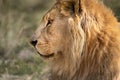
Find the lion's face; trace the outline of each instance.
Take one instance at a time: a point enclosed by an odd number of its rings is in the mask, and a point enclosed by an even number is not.
[[[33,37],[33,39],[31,43],[34,45],[40,55],[46,58],[53,57],[59,55],[61,55],[62,56],[65,51],[71,48],[72,41],[73,35],[72,37],[72,32],[75,32],[71,29],[75,28],[73,26],[75,25],[73,12],[71,9],[70,11],[71,7],[72,6],[68,6],[70,4],[71,5],[70,2],[66,4],[66,2],[61,2],[61,4],[55,4],[53,8],[44,16],[39,27],[36,31]],[[62,8],[60,7],[63,6]],[[66,6],[64,6],[65,4]]]

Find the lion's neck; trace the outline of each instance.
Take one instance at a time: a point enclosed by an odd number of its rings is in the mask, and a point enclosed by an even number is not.
[[[90,38],[93,40],[90,40],[88,44],[85,44],[83,52],[83,55],[76,61],[75,61],[69,56],[68,58],[67,55],[64,59],[64,57],[56,62],[55,63],[52,67],[51,74],[52,72],[51,80],[89,80],[85,78],[87,77],[88,78],[93,78],[91,77],[95,76],[97,77],[99,77],[99,75],[107,75],[106,80],[109,79],[107,80],[111,79],[109,77],[113,78],[118,72],[116,71],[119,71],[117,66],[110,70],[110,72],[108,71],[110,73],[103,73],[108,69],[109,71],[110,67],[110,66],[114,66],[110,63],[112,62],[114,57],[119,55],[116,54],[116,52],[114,56],[112,54],[114,51],[113,52],[109,50],[108,46],[112,45],[112,44],[108,41],[103,42],[105,41],[103,40],[108,40],[109,38],[109,36],[106,36],[104,37],[98,34],[96,35],[99,37],[95,38]],[[97,76],[96,75],[96,73],[97,71],[98,73]],[[113,45],[114,46],[119,46],[117,45]],[[79,53],[75,53],[73,54],[77,54]],[[117,61],[114,62],[117,63]],[[108,51],[110,52],[105,52]],[[98,71],[101,71],[99,72]],[[117,72],[114,72],[115,71]],[[114,75],[111,75],[112,74]]]

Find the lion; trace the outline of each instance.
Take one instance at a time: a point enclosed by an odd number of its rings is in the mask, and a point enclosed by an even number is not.
[[[46,76],[47,80],[120,80],[120,30],[119,23],[111,10],[106,7],[103,3],[97,0],[57,0],[56,2],[51,9],[47,12],[43,18],[39,27],[35,32],[32,38],[31,43],[32,44],[43,59],[43,60],[48,61],[50,70],[49,71],[49,76]]]

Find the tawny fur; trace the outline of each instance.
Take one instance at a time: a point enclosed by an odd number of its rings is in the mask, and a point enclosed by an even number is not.
[[[50,68],[48,80],[120,80],[120,27],[118,22],[111,10],[105,7],[103,4],[96,0],[62,0],[58,0],[56,4],[54,6],[45,16],[47,16],[52,13],[53,16],[58,13],[59,13],[63,14],[59,16],[63,17],[68,18],[67,21],[63,18],[59,18],[59,19],[63,19],[63,23],[68,26],[68,34],[65,32],[63,41],[59,44],[64,44],[63,48],[59,48],[63,51],[59,51],[50,62]],[[71,7],[69,3],[67,3],[67,1],[74,2],[77,6],[75,6],[75,13],[72,12],[66,9],[66,6]],[[51,34],[55,36],[59,36],[57,35],[59,34],[53,33],[55,28],[51,28]],[[40,28],[36,31],[36,35],[41,36],[39,35],[43,35],[41,32],[39,32]],[[52,38],[53,41],[54,39],[54,46],[58,44],[56,39]],[[41,38],[38,38],[38,42],[40,43],[41,39],[44,41],[44,36]],[[59,25],[63,24],[56,21],[56,25],[54,26]],[[39,45],[38,44],[37,49],[41,49],[43,48]],[[49,49],[46,51],[52,53],[53,50]],[[54,14],[54,9],[58,10]],[[58,40],[62,40],[61,39],[58,38]],[[79,2],[78,6],[77,3],[77,2]],[[81,12],[77,12],[80,11],[81,9]],[[46,36],[49,34],[45,33],[44,34],[48,34]],[[65,35],[67,38],[64,37]],[[48,47],[44,48],[47,49],[47,48]],[[41,31],[43,30],[42,28]],[[46,50],[41,50],[44,51]]]

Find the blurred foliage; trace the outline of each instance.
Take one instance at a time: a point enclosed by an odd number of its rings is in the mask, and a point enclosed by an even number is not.
[[[38,26],[43,15],[53,4],[55,0],[50,1],[48,0],[0,0],[0,80],[27,80],[40,80],[41,70],[44,64],[46,63],[42,62],[42,61],[38,55],[37,55],[33,53],[37,53],[33,51],[29,43],[30,38],[37,27]],[[115,12],[115,16],[120,20],[120,1],[118,0],[103,0],[107,6],[113,10]],[[15,76],[10,76],[10,75],[14,75]],[[7,73],[7,77],[6,75]],[[22,76],[22,79],[21,78]]]
[[[23,80],[27,80],[28,77],[28,80],[38,80],[40,79],[41,71],[42,68],[45,64],[38,55],[36,55],[34,51],[29,44],[30,38],[35,30],[38,25],[39,27],[39,25],[41,18],[43,15],[49,8],[54,2],[50,2],[46,4],[46,2],[49,0],[0,0],[0,80],[19,80],[17,79]]]
[[[29,39],[28,41],[28,39],[32,34],[35,29],[38,25],[38,22],[40,22],[41,16],[42,16],[44,12],[51,3],[49,2],[48,4],[44,5],[47,0],[0,0],[0,34],[1,32],[0,36],[1,40],[0,41],[0,45],[1,43],[0,47],[2,50],[1,52],[0,50],[0,54],[1,54],[5,55],[2,53],[9,54],[17,50],[17,52],[21,50],[22,48],[27,46],[28,44]],[[5,44],[2,44],[3,43]]]
[[[0,66],[1,64],[0,68],[0,72],[1,76],[3,72],[4,74],[5,70],[8,74],[18,75],[22,75],[29,74],[29,75],[34,73],[35,72],[39,73],[39,75],[41,71],[41,67],[45,64],[39,59],[41,58],[35,57],[34,58],[21,60],[19,59],[11,59],[13,60],[7,59],[3,61],[0,61]]]

